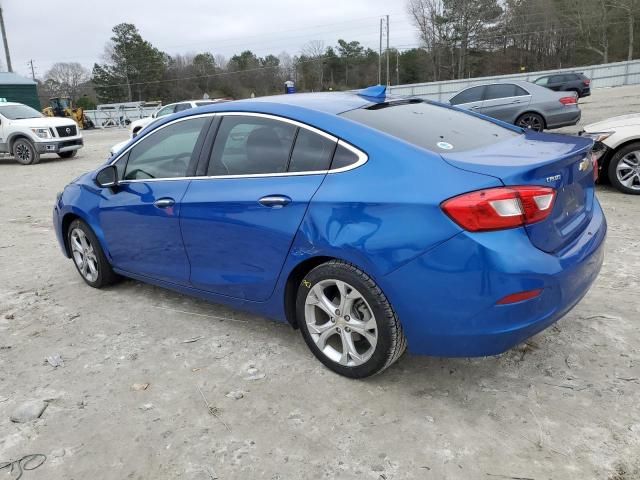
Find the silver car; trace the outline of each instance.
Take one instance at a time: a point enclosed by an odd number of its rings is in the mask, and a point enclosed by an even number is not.
[[[495,118],[525,128],[529,128],[538,131],[574,125],[581,119],[581,112],[578,106],[576,92],[558,92],[524,81],[513,81],[478,85],[467,88],[459,92],[449,99],[450,104]]]

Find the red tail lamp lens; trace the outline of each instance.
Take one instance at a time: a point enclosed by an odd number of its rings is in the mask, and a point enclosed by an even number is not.
[[[514,228],[542,221],[551,213],[556,195],[555,190],[549,187],[531,186],[514,186],[512,187],[503,187],[481,190],[454,197],[444,202],[441,207],[450,218],[464,229],[473,232],[488,231]]]

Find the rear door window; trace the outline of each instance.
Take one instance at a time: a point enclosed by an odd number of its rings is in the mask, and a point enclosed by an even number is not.
[[[384,108],[362,108],[349,111],[340,115],[418,146],[436,152],[447,152],[468,150],[482,147],[510,138],[516,137],[519,133],[467,113],[426,102],[414,103],[390,104]]]
[[[510,97],[519,96],[518,87],[514,84],[495,84],[487,86],[485,95],[485,99],[489,100]]]
[[[281,173],[286,172],[297,127],[289,123],[273,119],[252,116],[228,115],[222,119],[213,147],[207,173],[208,176],[245,175]]]
[[[453,105],[457,105],[475,102],[482,101],[485,88],[485,86],[477,86],[464,90],[453,97],[449,102]]]

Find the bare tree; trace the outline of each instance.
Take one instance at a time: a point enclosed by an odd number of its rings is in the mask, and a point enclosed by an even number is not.
[[[324,76],[323,59],[325,51],[325,46],[324,41],[318,40],[313,40],[306,43],[301,49],[302,56],[309,60],[311,60],[319,82],[319,89],[323,90]],[[312,81],[312,85],[316,82]]]
[[[80,95],[81,85],[85,83],[90,79],[90,72],[80,64],[76,62],[66,63],[60,62],[53,65],[50,70],[46,73],[45,77],[46,81],[52,81],[58,84],[60,94],[68,95],[75,101]]]
[[[225,70],[227,67],[228,61],[226,57],[224,55],[220,54],[215,54],[214,56],[215,64],[219,69]]]
[[[640,9],[640,0],[612,0],[610,4],[613,7],[622,10],[627,17],[628,37],[627,60],[633,60],[634,42],[635,17]]]
[[[576,27],[585,48],[594,52],[601,56],[603,63],[609,63],[609,32],[611,20],[611,8],[609,0],[567,0],[565,3],[567,10],[565,17],[568,21]]]

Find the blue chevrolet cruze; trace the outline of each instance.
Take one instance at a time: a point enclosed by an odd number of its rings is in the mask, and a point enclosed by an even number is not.
[[[299,328],[313,354],[330,369],[352,378],[364,377],[383,371],[406,351],[437,356],[481,356],[501,353],[552,324],[579,302],[595,280],[603,260],[606,222],[594,191],[594,162],[591,139],[531,132],[447,106],[415,99],[386,96],[381,87],[355,92],[286,95],[219,104],[173,115],[147,128],[104,165],[70,183],[58,197],[53,214],[58,241],[87,284],[99,289],[125,276],[281,320]]]

